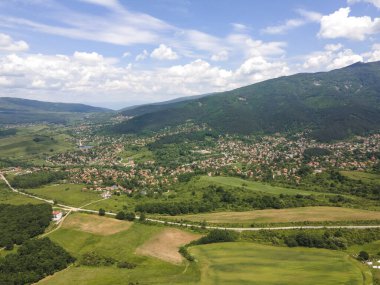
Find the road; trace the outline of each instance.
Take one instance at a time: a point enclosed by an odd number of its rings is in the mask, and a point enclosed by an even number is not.
[[[337,229],[341,228],[348,229],[363,229],[380,228],[380,225],[346,225],[324,226],[295,226],[273,227],[257,227],[237,228],[227,227],[207,226],[203,227],[200,225],[185,224],[185,223],[170,222],[156,219],[146,218],[146,220],[151,222],[169,225],[188,227],[202,228],[211,229],[223,229],[241,232],[244,231],[274,230],[285,230],[308,229]],[[4,175],[0,172],[0,179],[2,179],[13,192],[33,198],[54,205],[54,202],[55,201],[46,199],[33,195],[20,191],[12,187]],[[74,207],[62,204],[55,204],[55,205],[65,209],[71,212],[78,212],[93,213],[98,214],[97,210],[83,209],[82,207],[89,205],[90,203],[80,207]],[[106,212],[106,216],[107,215],[115,216],[117,214],[110,212]],[[135,218],[139,218],[138,216]]]

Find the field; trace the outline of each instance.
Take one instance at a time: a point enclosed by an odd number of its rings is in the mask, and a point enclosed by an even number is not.
[[[0,157],[20,160],[28,162],[41,163],[45,163],[44,159],[50,155],[68,150],[73,148],[73,145],[64,140],[69,138],[68,134],[63,134],[61,129],[60,134],[54,128],[42,125],[39,125],[27,128],[18,128],[16,135],[0,138]]]
[[[41,201],[31,198],[28,197],[23,195],[17,194],[13,192],[8,188],[3,181],[0,181],[0,203],[3,203],[16,205],[27,204],[29,203],[34,204],[42,203]]]
[[[378,174],[369,173],[365,172],[357,171],[341,171],[341,174],[349,178],[356,180],[361,180],[364,182],[371,183],[375,183],[380,184],[380,175]]]
[[[26,192],[37,195],[38,196],[44,198],[58,201],[58,203],[66,204],[71,206],[80,207],[89,203],[102,199],[99,193],[91,192],[87,192],[81,191],[84,185],[78,184],[57,184],[53,185],[49,185],[38,188],[32,189],[28,189]]]
[[[259,284],[273,285],[276,284],[289,284],[296,285],[319,284],[330,285],[349,284],[353,285],[358,284],[372,284],[371,276],[368,270],[365,275],[369,280],[365,283],[363,281],[362,270],[366,269],[357,262],[344,253],[336,251],[310,249],[274,247],[249,243],[224,243],[198,246],[191,249],[191,253],[199,260],[200,266],[202,268],[200,284],[205,285],[219,284],[217,285],[230,284],[248,285]]]
[[[134,262],[137,266],[134,270],[124,269],[120,269],[115,266],[105,267],[100,267],[74,266],[42,280],[37,284],[127,284],[130,282],[140,282],[140,284],[196,284],[199,275],[195,266],[189,266],[186,270],[186,264],[177,265],[159,260],[159,259],[136,254],[136,249],[165,229],[165,227],[151,226],[135,223],[130,226],[131,223],[116,221],[127,224],[129,228],[108,235],[85,232],[78,228],[78,221],[88,225],[95,216],[76,213],[67,218],[60,229],[47,236],[62,246],[72,254],[79,259],[83,253],[94,251],[105,256],[114,258],[121,261]],[[115,219],[111,218],[101,217],[107,223],[114,223]],[[120,229],[120,224],[114,224],[114,231]]]
[[[228,212],[206,213],[190,215],[172,216],[162,216],[166,219],[180,219],[197,222],[207,221],[208,223],[227,224],[235,224],[237,223],[247,225],[255,223],[279,223],[300,222],[307,221],[311,222],[334,221],[349,221],[380,220],[380,212],[357,209],[334,207],[300,207],[302,208],[279,209],[273,209],[259,210],[240,212]]]
[[[212,177],[206,176],[202,176],[199,181],[199,184],[212,184],[224,186],[237,187],[243,187],[249,190],[258,192],[262,192],[272,194],[283,194],[294,195],[301,194],[305,195],[316,194],[325,194],[325,193],[306,191],[297,189],[287,188],[275,186],[271,186],[271,185],[258,182],[244,180],[239,178],[231,177],[218,176]]]
[[[178,229],[168,228],[162,231],[158,234],[154,236],[141,246],[137,248],[136,253],[143,255],[155,257],[166,261],[179,264],[183,261],[183,257],[179,254],[178,249],[181,246],[185,245],[194,240],[199,239],[201,235],[185,232]]]
[[[120,269],[115,266],[104,267],[72,266],[42,280],[37,284],[127,284],[131,282],[138,282],[142,284],[182,284],[197,285],[226,284],[304,284],[314,284],[317,279],[319,284],[372,284],[363,282],[363,275],[370,279],[371,273],[366,268],[343,252],[318,249],[290,248],[268,246],[241,242],[214,244],[191,247],[190,251],[196,258],[198,262],[192,263],[185,261],[181,263],[166,262],[160,259],[167,257],[161,255],[156,258],[140,254],[140,248],[148,248],[156,253],[160,251],[173,254],[176,247],[185,242],[196,237],[196,235],[177,229],[118,221],[111,218],[99,217],[92,215],[73,213],[65,220],[62,227],[48,236],[79,259],[83,253],[94,251],[105,256],[137,264],[136,269]],[[122,223],[126,223],[126,228],[121,229]],[[92,226],[97,229],[88,230]]]

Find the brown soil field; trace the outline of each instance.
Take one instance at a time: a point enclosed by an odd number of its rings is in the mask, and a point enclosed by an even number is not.
[[[62,224],[62,228],[67,228],[74,229],[99,235],[111,235],[128,229],[132,224],[131,222],[123,221],[118,220],[113,218],[102,217],[94,215],[74,213],[69,216]]]
[[[164,228],[161,232],[154,236],[146,242],[141,246],[136,249],[137,254],[155,257],[165,261],[178,264],[182,262],[183,258],[178,251],[180,246],[184,245],[188,243],[201,237],[201,235],[197,234],[193,234],[188,232],[173,228]]]

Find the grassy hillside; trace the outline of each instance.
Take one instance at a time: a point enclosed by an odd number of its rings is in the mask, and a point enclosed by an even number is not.
[[[224,212],[206,213],[190,215],[172,216],[164,216],[165,219],[182,219],[188,221],[200,222],[205,221],[209,224],[236,224],[249,225],[257,223],[276,223],[309,222],[342,221],[353,221],[380,220],[380,212],[376,211],[369,211],[365,210],[336,207],[299,207],[301,208],[279,209],[275,209],[259,210],[239,212]]]
[[[215,244],[198,246],[191,249],[191,253],[195,255],[199,262],[202,269],[200,284],[205,285],[220,284],[245,284],[249,285],[258,284],[265,284],[269,285],[280,284],[304,285],[317,283],[327,285],[350,284],[354,285],[365,284],[372,284],[372,280],[363,281],[363,277],[362,272],[367,268],[361,267],[360,263],[350,258],[347,254],[340,252],[324,250],[274,247],[249,243],[223,243],[221,244]],[[369,271],[367,277],[371,276]]]
[[[75,119],[79,119],[85,115],[91,113],[98,113],[109,112],[110,110],[103,108],[95,107],[82,104],[61,103],[47,102],[16,98],[0,97],[0,122],[4,124],[25,123],[45,122],[58,123],[65,123],[68,121]]]
[[[358,63],[344,68],[323,73],[301,74],[274,79],[244,87],[234,90],[190,101],[185,104],[175,105],[168,105],[166,109],[141,115],[115,126],[111,131],[115,133],[125,133],[155,130],[184,123],[189,120],[199,123],[204,123],[221,132],[245,134],[258,133],[269,133],[291,131],[309,128],[313,130],[313,136],[320,140],[342,139],[352,134],[362,134],[374,130],[380,130],[380,61],[372,63]]]

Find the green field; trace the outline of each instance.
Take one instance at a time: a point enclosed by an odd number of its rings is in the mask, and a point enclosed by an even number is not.
[[[116,223],[127,223],[113,219],[76,213],[68,217],[61,228],[47,236],[62,246],[74,256],[80,258],[83,253],[94,251],[105,256],[138,264],[134,270],[119,269],[115,266],[105,267],[92,267],[75,265],[42,280],[37,284],[127,284],[132,281],[141,284],[186,284],[195,285],[228,284],[314,284],[317,279],[319,284],[371,284],[371,273],[362,265],[343,252],[320,249],[292,248],[277,247],[241,242],[213,244],[191,247],[190,252],[196,257],[197,262],[189,264],[187,262],[177,265],[154,258],[136,254],[136,249],[154,236],[162,232],[166,228],[135,223],[123,229]],[[114,227],[115,232],[109,233],[110,227]],[[162,244],[162,250],[165,250],[166,244]],[[365,283],[362,276],[368,279]],[[104,224],[100,219],[106,220]]]
[[[237,187],[243,187],[246,189],[258,192],[262,192],[272,194],[283,194],[294,195],[301,194],[305,195],[316,194],[325,194],[327,193],[314,192],[310,191],[306,191],[298,189],[287,188],[275,186],[271,186],[271,185],[258,182],[244,180],[240,178],[219,176],[212,177],[206,176],[202,176],[199,180],[198,184],[203,184],[207,185],[212,184],[224,186]]]
[[[0,138],[0,157],[20,160],[28,162],[33,162],[38,164],[45,163],[45,158],[50,155],[68,150],[73,148],[73,145],[65,140],[69,138],[68,134],[63,134],[62,131],[45,125],[36,125],[36,126],[25,128],[18,128],[16,135]]]
[[[237,212],[226,212],[208,213],[174,216],[161,216],[166,219],[182,220],[198,222],[206,221],[207,223],[226,224],[238,224],[249,225],[255,223],[281,223],[300,222],[307,221],[311,222],[334,221],[353,221],[376,220],[380,220],[380,212],[357,209],[336,207],[299,207],[301,208],[279,209],[272,209]]]
[[[3,181],[0,181],[0,203],[18,205],[32,203],[30,204],[34,204],[43,203],[40,201],[32,198],[19,194],[12,192],[8,187]]]
[[[370,271],[346,254],[342,252],[319,249],[287,248],[267,246],[250,243],[227,243],[197,246],[191,249],[191,253],[199,260],[199,266],[202,268],[200,285],[209,285],[216,284],[220,285],[227,284],[251,285],[256,284],[264,284],[268,285],[281,284],[303,285],[312,284],[334,285],[345,284],[372,284],[371,275]],[[363,275],[368,279],[365,283],[363,280]],[[364,275],[362,270],[366,270]]]
[[[58,203],[65,204],[71,206],[80,207],[88,203],[102,199],[99,193],[91,192],[85,192],[81,189],[85,186],[81,184],[56,184],[54,185],[49,185],[34,189],[29,189],[25,192],[27,192],[46,199],[56,200]]]
[[[370,183],[375,183],[380,184],[380,175],[378,174],[370,173],[359,171],[341,171],[340,173],[345,176],[351,179],[358,180],[362,180],[363,182]]]
[[[186,264],[176,265],[153,258],[142,256],[135,254],[136,248],[141,245],[150,238],[164,229],[163,227],[151,226],[135,223],[129,229],[110,235],[101,235],[80,231],[76,228],[62,228],[47,236],[62,246],[78,259],[83,253],[94,251],[105,256],[134,263],[138,265],[135,269],[131,270],[125,269],[119,269],[115,266],[107,267],[100,267],[74,266],[62,271],[39,282],[38,284],[128,284],[128,282],[140,282],[140,284],[196,284],[199,274],[195,265],[191,265],[186,270]],[[73,215],[79,215],[88,219],[92,219],[93,215],[77,214]],[[115,220],[110,218],[102,218],[106,219]],[[68,222],[72,217],[68,217]]]

